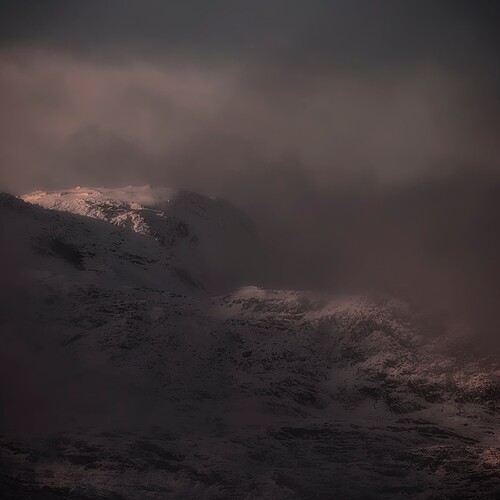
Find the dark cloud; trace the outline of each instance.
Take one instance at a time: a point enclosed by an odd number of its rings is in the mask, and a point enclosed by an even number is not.
[[[96,0],[68,2],[61,0],[2,2],[0,31],[3,44],[32,43],[102,55],[109,50],[124,56],[123,49],[127,49],[128,56],[135,54],[189,53],[193,56],[236,57],[257,57],[280,63],[317,63],[322,67],[341,64],[350,67],[361,64],[405,63],[409,60],[433,61],[440,64],[463,64],[474,65],[495,56],[493,49],[498,38],[497,28],[500,9],[493,2],[437,1],[426,0],[418,2],[391,0],[368,2],[360,0],[346,0],[309,2],[305,0],[258,0],[253,2],[224,0],[204,1],[171,1],[151,0],[139,2],[111,0],[104,2]]]

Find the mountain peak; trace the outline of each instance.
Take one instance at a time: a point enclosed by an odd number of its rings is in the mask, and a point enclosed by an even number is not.
[[[252,220],[229,202],[188,191],[145,185],[110,188],[104,187],[81,187],[52,191],[36,191],[21,196],[23,200],[50,210],[66,212],[105,221],[120,228],[153,238],[173,257],[180,267],[188,269],[202,281],[219,289],[216,283],[220,283],[223,289],[241,283],[240,278],[255,269],[255,262],[260,250]]]

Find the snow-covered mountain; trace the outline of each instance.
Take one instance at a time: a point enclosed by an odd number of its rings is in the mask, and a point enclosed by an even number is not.
[[[181,268],[185,269],[210,290],[227,290],[254,273],[258,264],[260,249],[256,231],[251,220],[241,211],[222,199],[211,198],[192,192],[145,186],[136,187],[130,186],[125,188],[78,188],[60,191],[38,191],[21,197],[26,201],[53,210],[62,211],[103,220],[116,226],[153,238],[160,243]]]
[[[150,287],[161,290],[176,291],[203,292],[203,284],[190,275],[162,244],[155,239],[139,233],[116,227],[106,222],[75,214],[41,208],[6,194],[0,194],[0,206],[2,249],[2,260],[7,271],[17,280],[22,279],[31,283],[39,279],[45,283],[56,281],[67,287],[71,282],[106,287]]]
[[[2,258],[14,274],[2,284],[3,304],[9,305],[2,316],[3,350],[1,359],[3,396],[2,481],[7,495],[41,498],[57,495],[79,498],[493,498],[499,494],[498,367],[493,360],[464,355],[439,336],[428,336],[429,320],[401,301],[387,298],[342,297],[292,290],[269,290],[248,285],[218,296],[207,292],[197,282],[191,267],[181,267],[178,251],[194,234],[202,241],[231,233],[240,218],[236,210],[193,194],[178,194],[177,202],[151,200],[151,190],[140,190],[133,194],[84,189],[92,194],[90,203],[82,202],[81,190],[25,196],[40,207],[7,195],[0,197],[0,221],[6,250]],[[175,236],[175,223],[186,223],[189,236]]]

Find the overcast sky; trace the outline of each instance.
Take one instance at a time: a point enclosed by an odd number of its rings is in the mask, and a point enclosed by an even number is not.
[[[383,0],[281,1],[71,1],[2,1],[0,16],[1,187],[14,192],[79,184],[123,184],[149,182],[176,185],[226,195],[241,191],[240,180],[258,185],[267,172],[291,164],[314,184],[337,183],[341,179],[361,177],[376,182],[399,182],[419,175],[468,168],[496,171],[499,155],[498,9],[493,2]]]

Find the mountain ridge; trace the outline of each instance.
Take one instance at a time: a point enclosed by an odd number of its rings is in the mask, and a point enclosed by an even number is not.
[[[154,238],[179,262],[179,266],[186,269],[209,289],[221,291],[235,286],[256,269],[261,249],[253,224],[243,212],[227,202],[188,191],[143,186],[122,188],[78,188],[55,191],[37,191],[20,197],[25,201],[53,210],[63,211],[103,220],[114,225]]]

